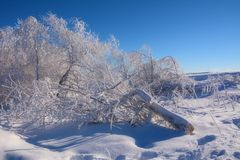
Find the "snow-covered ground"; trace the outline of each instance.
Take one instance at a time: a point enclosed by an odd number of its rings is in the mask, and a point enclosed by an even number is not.
[[[224,100],[219,102],[211,96],[195,99],[185,99],[178,107],[174,106],[169,106],[169,110],[179,114],[191,122],[195,129],[193,135],[186,135],[179,131],[174,131],[170,129],[152,124],[144,124],[135,128],[125,124],[116,124],[111,134],[108,124],[90,124],[81,127],[73,124],[67,124],[57,127],[31,131],[21,135],[11,131],[0,128],[0,159],[13,160],[91,160],[95,159],[104,160],[146,160],[150,159],[154,160],[169,159],[187,160],[204,159],[240,159],[240,103],[234,101]],[[240,95],[239,89],[228,89],[228,94]],[[219,94],[225,94],[227,90],[223,90]]]

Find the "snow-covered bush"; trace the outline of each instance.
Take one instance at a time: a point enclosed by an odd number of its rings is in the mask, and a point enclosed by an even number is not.
[[[129,122],[133,124],[148,120],[152,114],[150,110],[142,100],[138,98],[138,94],[147,93],[151,98],[173,100],[176,96],[185,98],[194,93],[193,86],[193,81],[184,75],[175,60],[171,57],[167,57],[157,60],[152,57],[150,50],[146,47],[138,51],[126,53],[119,49],[119,42],[113,37],[106,42],[100,41],[98,37],[92,33],[86,30],[85,23],[77,19],[68,22],[51,14],[40,20],[30,17],[23,21],[19,21],[17,26],[5,28],[0,30],[0,61],[5,63],[0,63],[1,70],[0,74],[1,94],[0,98],[2,107],[1,114],[4,117],[10,122],[30,123],[38,126],[69,121],[78,121],[79,123],[116,122],[122,121]],[[135,93],[136,90],[142,91],[130,96],[130,93]]]

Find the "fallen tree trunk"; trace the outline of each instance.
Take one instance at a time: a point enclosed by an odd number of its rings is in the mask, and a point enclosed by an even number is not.
[[[194,129],[193,125],[181,116],[174,113],[161,106],[157,103],[152,100],[151,96],[150,96],[145,92],[144,91],[139,89],[136,89],[123,96],[119,103],[123,104],[126,103],[127,100],[131,100],[133,97],[138,100],[139,103],[143,103],[145,104],[144,107],[146,107],[162,118],[173,126],[175,129],[183,131],[187,134],[192,134]]]
[[[181,130],[188,134],[192,134],[194,128],[192,124],[182,117],[172,112],[171,112],[165,108],[154,102],[150,104],[148,104],[148,105],[151,110],[158,115],[168,122],[176,129]]]

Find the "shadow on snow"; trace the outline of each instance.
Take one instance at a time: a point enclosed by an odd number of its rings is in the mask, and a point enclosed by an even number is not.
[[[115,124],[111,134],[110,128],[108,124],[91,124],[83,126],[79,129],[77,129],[77,126],[67,125],[55,128],[47,129],[36,132],[29,135],[27,141],[38,146],[50,149],[52,150],[61,151],[74,147],[98,140],[104,137],[114,135],[122,135],[130,137],[134,139],[137,146],[143,148],[149,148],[153,147],[154,143],[157,142],[167,140],[176,137],[183,136],[184,134],[183,132],[174,130],[148,123],[142,126],[132,127],[127,124]]]

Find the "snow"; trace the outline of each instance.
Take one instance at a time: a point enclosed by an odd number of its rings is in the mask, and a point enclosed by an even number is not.
[[[52,151],[46,148],[39,147],[32,144],[28,143],[20,136],[10,131],[6,131],[2,129],[0,129],[0,137],[1,135],[0,144],[0,159],[14,160],[17,159],[28,159],[45,160],[50,158],[51,159],[69,159],[70,156],[71,158],[71,153],[69,152],[68,151],[60,154],[58,152]]]
[[[132,127],[126,124],[114,124],[112,132],[108,124],[92,124],[84,125],[80,127],[75,124],[63,124],[60,126],[50,127],[43,129],[33,130],[30,132],[14,132],[0,127],[0,159],[12,160],[16,159],[27,160],[106,160],[130,160],[134,159],[145,160],[169,160],[211,159],[240,159],[240,103],[234,103],[234,107],[226,101],[219,103],[215,103],[212,96],[195,99],[186,99],[177,107],[173,105],[167,109],[187,119],[194,127],[193,135],[187,135],[183,132],[174,130],[148,123],[146,123],[141,126]],[[240,94],[239,89],[228,89],[229,93],[236,95]],[[224,94],[224,90],[219,93]]]

